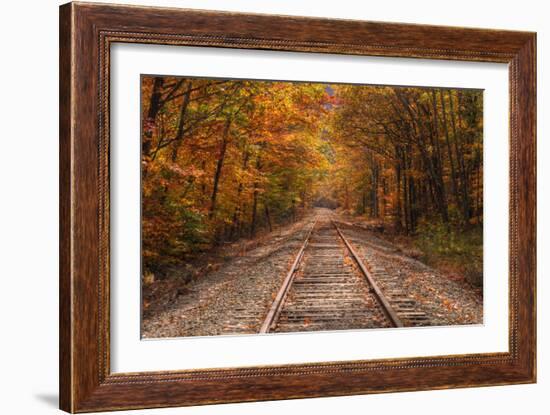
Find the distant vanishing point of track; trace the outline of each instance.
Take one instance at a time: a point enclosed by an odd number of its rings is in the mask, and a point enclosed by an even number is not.
[[[426,317],[424,313],[415,311],[414,302],[401,293],[394,291],[390,299],[381,290],[365,264],[329,214],[322,214],[316,218],[261,326],[260,333],[378,328],[410,326],[425,323]]]

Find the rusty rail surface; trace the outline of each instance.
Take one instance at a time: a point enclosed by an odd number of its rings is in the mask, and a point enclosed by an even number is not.
[[[388,327],[404,327],[402,320],[369,271],[359,255],[332,218],[325,218],[321,221],[316,217],[260,328],[260,333],[295,331],[318,329],[338,329]],[[344,258],[349,257],[358,266],[354,268]],[[369,307],[365,304],[365,299],[368,295],[372,299]],[[304,269],[296,281],[297,273],[301,268],[303,262]]]
[[[284,280],[280,289],[260,329],[260,333],[268,333],[272,326],[276,322],[289,289],[293,281],[294,277],[304,253],[305,249],[307,246],[313,230],[317,222],[317,216],[314,220],[312,225],[308,232],[304,241],[287,275]]]
[[[370,285],[377,299],[387,316],[392,322],[395,327],[403,327],[403,323],[380,288],[349,241],[345,238],[343,234],[336,224],[334,220],[331,220],[332,223],[342,240],[347,247],[353,258]]]

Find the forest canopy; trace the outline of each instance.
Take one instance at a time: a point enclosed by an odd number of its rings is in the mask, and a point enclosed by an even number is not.
[[[462,231],[475,228],[480,235],[483,213],[483,91],[478,90],[243,80],[142,76],[142,252],[144,269],[148,272],[161,273],[163,268],[221,244],[269,231],[278,225],[295,221],[315,206],[335,208],[387,224],[398,234],[415,235],[432,226],[445,232]]]

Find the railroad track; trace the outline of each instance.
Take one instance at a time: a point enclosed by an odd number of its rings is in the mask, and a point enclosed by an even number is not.
[[[422,314],[415,311],[414,301],[408,299],[401,293],[394,297],[385,295],[375,280],[375,275],[367,267],[355,249],[332,218],[327,215],[320,215],[316,219],[309,231],[261,326],[260,333],[355,329],[390,327],[401,327],[407,325],[416,325],[424,320]]]

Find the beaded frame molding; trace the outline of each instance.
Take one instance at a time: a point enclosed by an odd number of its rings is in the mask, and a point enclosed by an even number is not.
[[[523,32],[251,14],[81,3],[70,3],[60,6],[60,408],[69,412],[83,412],[326,396],[527,383],[536,381],[536,154],[536,33]],[[295,364],[276,366],[135,373],[110,373],[109,310],[109,95],[110,45],[116,42],[341,54],[507,63],[509,67],[510,131],[509,348],[509,352],[413,358]]]

